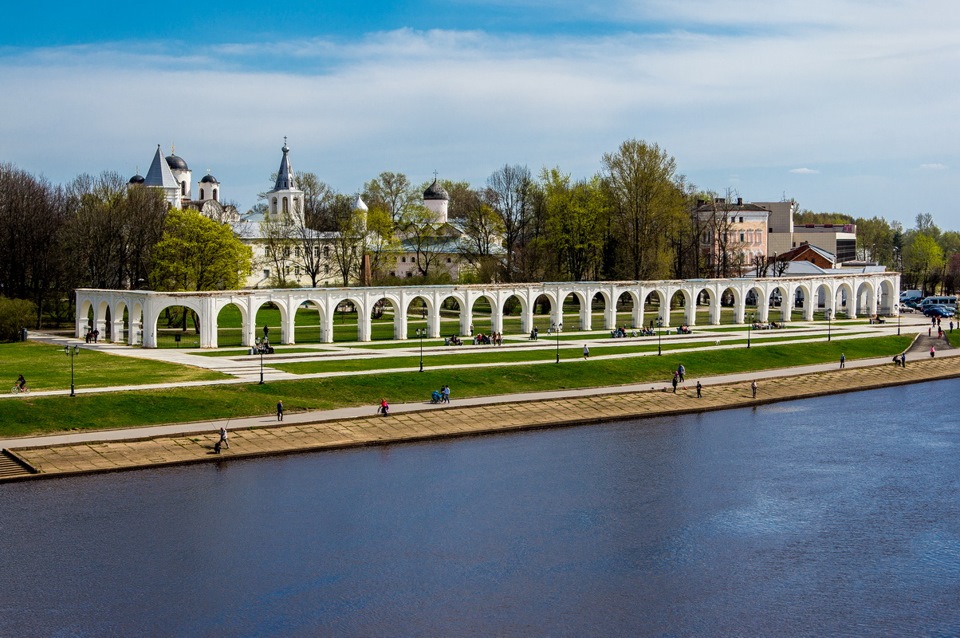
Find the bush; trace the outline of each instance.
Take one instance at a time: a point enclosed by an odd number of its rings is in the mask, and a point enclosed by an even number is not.
[[[7,342],[19,340],[23,328],[31,324],[36,315],[36,307],[34,303],[28,300],[16,299],[10,299],[0,296],[0,341]]]

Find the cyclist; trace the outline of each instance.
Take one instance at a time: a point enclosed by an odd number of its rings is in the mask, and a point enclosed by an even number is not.
[[[26,381],[23,375],[21,374],[17,378],[16,387],[19,392],[23,392],[26,387]]]

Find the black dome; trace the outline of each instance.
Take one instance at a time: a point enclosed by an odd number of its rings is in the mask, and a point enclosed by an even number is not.
[[[130,179],[127,184],[142,184],[145,182],[145,178],[142,176],[138,174],[137,174],[130,178]]]
[[[172,155],[166,157],[166,161],[169,167],[174,170],[189,170],[188,166],[184,159],[174,154],[170,154]]]
[[[443,187],[439,185],[436,178],[433,183],[423,192],[423,200],[449,200],[449,196]]]
[[[213,176],[209,174],[205,175],[200,181],[202,183],[206,183],[219,184],[218,180]]]

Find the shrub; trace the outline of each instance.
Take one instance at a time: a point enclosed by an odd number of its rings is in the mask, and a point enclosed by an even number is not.
[[[12,299],[0,296],[0,341],[6,342],[19,340],[22,329],[30,324],[36,315],[36,307],[34,303],[28,300]]]

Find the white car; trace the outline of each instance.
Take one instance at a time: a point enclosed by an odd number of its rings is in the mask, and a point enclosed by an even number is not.
[[[902,314],[907,313],[914,313],[915,309],[911,307],[904,304],[900,304],[899,308],[899,312]]]

